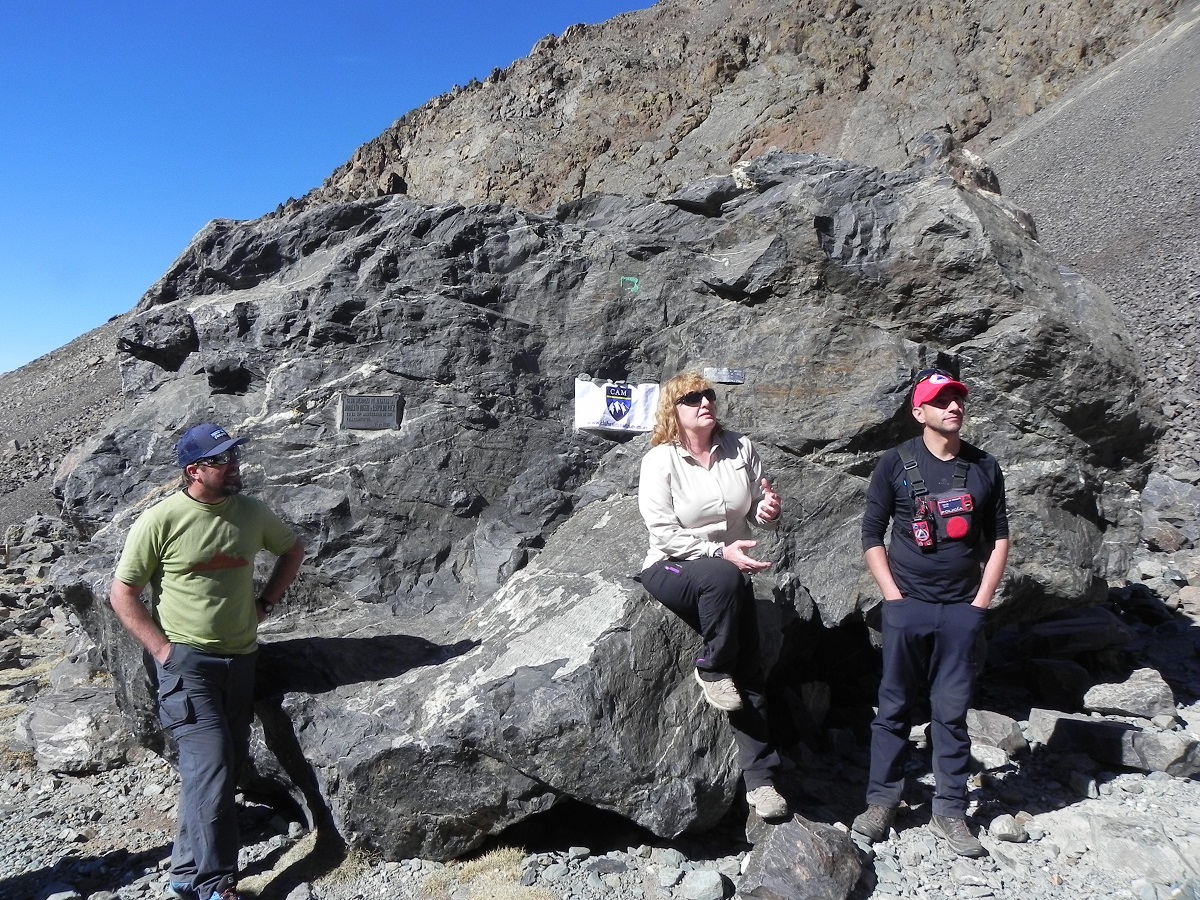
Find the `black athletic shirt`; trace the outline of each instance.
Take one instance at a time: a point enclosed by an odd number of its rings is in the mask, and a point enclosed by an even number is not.
[[[1003,475],[995,458],[963,441],[957,459],[967,462],[966,487],[974,502],[971,533],[961,541],[939,539],[935,551],[924,551],[917,546],[911,529],[914,507],[902,460],[896,447],[886,452],[879,461],[870,481],[862,527],[862,549],[882,547],[889,520],[894,520],[888,551],[891,572],[904,596],[932,602],[971,602],[980,584],[983,566],[995,540],[1009,538]],[[956,460],[942,461],[930,453],[919,436],[908,442],[930,495],[952,490]]]

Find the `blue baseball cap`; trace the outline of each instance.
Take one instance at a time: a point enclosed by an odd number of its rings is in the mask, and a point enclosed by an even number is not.
[[[205,458],[219,454],[233,447],[246,443],[248,438],[233,438],[221,427],[211,423],[201,423],[187,430],[176,444],[176,463],[178,467],[183,468]]]

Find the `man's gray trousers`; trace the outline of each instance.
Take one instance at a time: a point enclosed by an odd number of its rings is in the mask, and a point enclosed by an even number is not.
[[[172,856],[171,881],[191,884],[197,900],[205,900],[236,884],[239,842],[235,797],[238,774],[247,756],[253,712],[253,690],[257,653],[225,657],[175,643],[165,665],[156,664],[160,723],[172,734],[179,748],[178,768],[181,784],[176,835]]]

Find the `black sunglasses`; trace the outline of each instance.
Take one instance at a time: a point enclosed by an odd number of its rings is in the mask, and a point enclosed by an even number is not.
[[[716,402],[716,394],[714,389],[709,388],[699,391],[690,392],[682,396],[677,400],[677,404],[692,407],[698,407],[705,398],[711,404]]]
[[[914,385],[918,384],[936,375],[941,375],[953,380],[957,380],[953,374],[944,369],[936,367],[924,369],[918,372],[914,381]]]
[[[219,454],[197,460],[194,464],[209,467],[220,467],[225,466],[240,459],[236,448],[231,448]]]

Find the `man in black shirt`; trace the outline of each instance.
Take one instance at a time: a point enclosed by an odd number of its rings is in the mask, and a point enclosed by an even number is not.
[[[918,374],[912,396],[912,415],[922,427],[921,435],[882,455],[870,483],[861,534],[865,561],[882,594],[883,670],[876,717],[872,724],[871,762],[866,811],[854,819],[852,830],[872,842],[886,838],[902,796],[911,715],[920,690],[929,691],[935,785],[931,827],[958,855],[979,856],[986,852],[965,824],[970,748],[966,718],[974,687],[976,639],[1006,565],[1009,544],[1003,475],[995,458],[960,439],[968,388],[947,372],[931,368]],[[884,537],[891,520],[891,541],[885,550]]]

